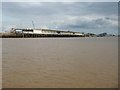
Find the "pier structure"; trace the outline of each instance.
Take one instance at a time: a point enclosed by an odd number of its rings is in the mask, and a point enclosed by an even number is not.
[[[1,37],[9,37],[24,38],[31,38],[46,37],[84,37],[84,34],[79,32],[67,31],[56,30],[46,29],[34,29],[28,28],[30,29],[26,28],[28,29],[13,28],[12,28],[10,32],[10,35],[4,35]]]

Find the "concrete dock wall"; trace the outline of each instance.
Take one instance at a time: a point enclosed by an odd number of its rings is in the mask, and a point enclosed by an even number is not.
[[[61,35],[53,34],[27,34],[23,33],[25,34],[15,34],[3,35],[0,37],[5,38],[34,38],[47,37],[83,37],[85,36],[77,35],[72,35],[68,34],[70,35],[66,35],[60,34]]]

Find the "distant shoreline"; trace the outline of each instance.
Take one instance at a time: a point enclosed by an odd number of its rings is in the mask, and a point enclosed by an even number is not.
[[[62,38],[67,37],[119,37],[119,35],[109,36],[111,35],[106,36],[102,36],[92,35],[86,35],[82,36],[76,35],[61,35],[47,34],[27,34],[29,33],[25,34],[18,34],[6,32],[2,33],[0,31],[0,38],[40,38],[51,37],[55,38],[60,37],[64,37]]]

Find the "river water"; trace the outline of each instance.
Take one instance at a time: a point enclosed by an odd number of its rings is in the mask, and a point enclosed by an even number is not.
[[[118,87],[118,42],[116,37],[104,37],[100,38],[96,37],[92,38],[93,37],[86,38],[82,37],[84,38],[15,38],[2,39],[2,72],[3,70],[2,77],[2,84],[3,88],[103,88],[114,88]]]

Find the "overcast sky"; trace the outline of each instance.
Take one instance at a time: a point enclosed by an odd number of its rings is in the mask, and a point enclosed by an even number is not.
[[[118,3],[116,2],[88,2],[90,3],[84,2],[3,2],[2,5],[2,24],[3,31],[8,30],[13,27],[14,28],[33,28],[32,25],[32,21],[34,21],[35,27],[36,28],[44,28],[55,29],[66,30],[83,32],[88,33],[100,33],[105,32],[113,34],[117,34],[118,30]]]

